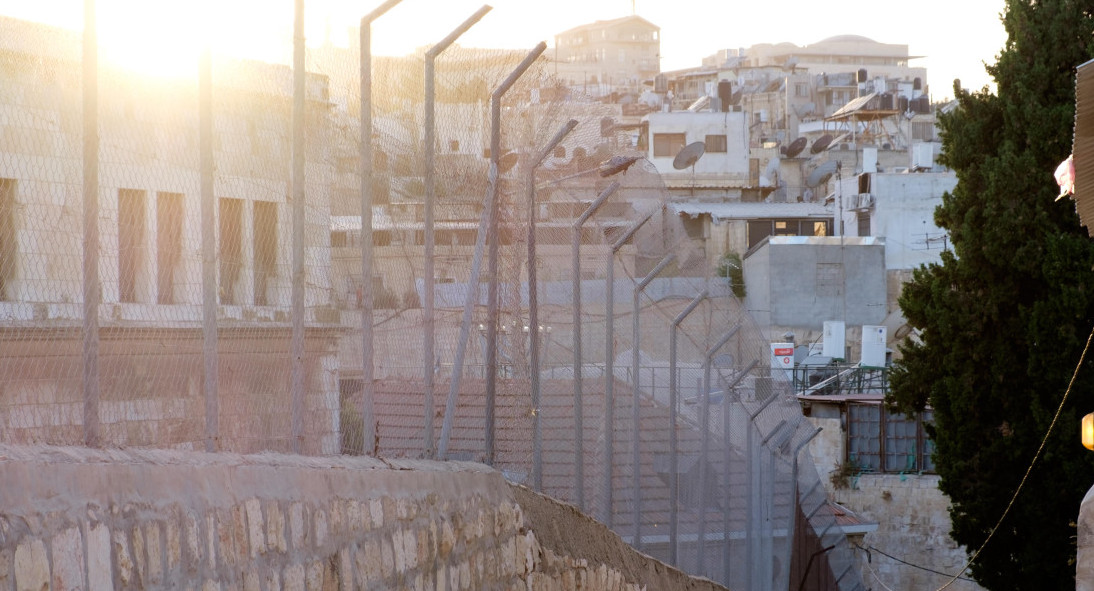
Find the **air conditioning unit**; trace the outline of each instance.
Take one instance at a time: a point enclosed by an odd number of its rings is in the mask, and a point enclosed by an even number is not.
[[[875,202],[874,197],[871,193],[863,193],[854,195],[854,209],[859,210],[868,210],[872,208]]]

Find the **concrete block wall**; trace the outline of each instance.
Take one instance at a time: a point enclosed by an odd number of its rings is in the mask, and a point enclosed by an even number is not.
[[[625,590],[651,588],[714,590],[722,588],[705,580],[693,579],[621,545],[596,544],[592,557],[579,555],[581,548],[539,543],[536,518],[551,518],[552,501],[532,495],[522,505],[515,491],[494,470],[470,463],[390,462],[368,458],[321,458],[267,454],[249,456],[149,450],[137,451],[7,446],[0,450],[0,591],[31,589],[140,589],[173,588],[210,590],[489,589],[570,589]],[[585,530],[593,540],[615,536],[588,518],[574,527]]]

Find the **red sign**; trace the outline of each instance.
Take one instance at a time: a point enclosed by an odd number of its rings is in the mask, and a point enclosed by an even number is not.
[[[774,356],[789,356],[794,354],[793,348],[774,348]]]

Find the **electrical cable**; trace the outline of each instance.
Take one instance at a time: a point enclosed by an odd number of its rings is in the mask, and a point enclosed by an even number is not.
[[[935,574],[948,577],[952,575],[947,573],[918,565],[889,554],[873,546],[857,546],[865,550],[875,551],[880,554],[907,566],[911,567]],[[975,582],[975,580],[967,577],[959,577],[959,579],[964,581]]]
[[[1052,420],[1040,445],[1024,475],[1003,513],[982,544],[969,559],[960,572],[966,571],[982,552],[1009,513],[1015,502],[1018,495],[1027,481],[1033,468],[1043,451],[1048,439],[1057,423],[1060,416],[1090,347],[1091,342],[1094,338],[1094,326],[1091,331],[1059,406]],[[954,576],[950,580],[935,591],[943,591],[960,578],[959,574]]]

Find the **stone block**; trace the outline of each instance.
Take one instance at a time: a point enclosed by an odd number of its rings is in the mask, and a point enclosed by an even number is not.
[[[144,529],[144,538],[146,547],[147,561],[147,586],[152,587],[159,586],[163,580],[164,570],[163,551],[161,526],[157,521],[146,525]]]
[[[107,527],[100,523],[89,527],[87,535],[87,565],[88,587],[89,591],[110,591],[114,588],[111,564],[110,533]],[[5,588],[2,584],[2,577],[0,577],[0,588]]]
[[[113,553],[119,580],[122,586],[128,586],[134,581],[134,565],[126,535],[123,530],[116,530],[112,532],[112,541]]]
[[[465,560],[459,564],[459,589],[469,589],[471,585],[471,568],[469,562]]]
[[[283,591],[305,591],[305,570],[303,565],[293,564],[285,567],[283,572],[282,585]]]
[[[249,541],[245,507],[242,505],[235,505],[231,511],[231,532],[234,539],[237,560],[241,561],[250,554],[249,549]]]
[[[135,568],[139,583],[146,586],[149,582],[148,571],[148,566],[146,546],[143,530],[138,526],[134,526],[132,532],[132,555]]]
[[[330,504],[330,511],[328,517],[328,532],[336,536],[340,536],[345,530],[345,516],[346,512],[344,499],[334,499]]]
[[[371,499],[369,505],[369,513],[371,520],[371,527],[375,529],[383,527],[384,523],[384,514],[382,501],[379,499]]]
[[[404,554],[407,570],[412,570],[418,567],[419,563],[419,557],[418,534],[413,530],[403,530],[403,536]]]
[[[403,540],[404,536],[403,530],[397,530],[392,535],[391,541],[393,550],[393,556],[395,572],[401,574],[407,570],[407,563],[406,548]]]
[[[305,579],[305,587],[307,591],[323,591],[324,571],[324,561],[320,560],[316,560],[309,564],[306,570]]]
[[[219,538],[217,525],[218,521],[214,515],[210,515],[205,518],[206,523],[205,534],[206,558],[206,564],[210,568],[216,568],[218,557],[216,546],[217,541]]]
[[[362,521],[362,506],[359,500],[353,499],[349,499],[346,503],[345,511],[346,527],[346,531],[352,534],[356,537],[362,532],[367,530],[367,526]]]
[[[243,573],[243,591],[261,591],[260,578],[256,569],[253,567]]]
[[[250,556],[254,558],[266,552],[265,524],[262,513],[261,501],[256,498],[250,498],[244,504],[244,510],[246,514],[248,538],[249,540]]]
[[[391,539],[385,537],[380,540],[381,558],[381,577],[385,579],[393,575],[395,571],[395,564],[393,544]]]
[[[6,547],[0,547],[0,589],[8,590],[12,588],[13,582],[13,549]]]
[[[236,542],[236,538],[234,534],[233,521],[230,513],[219,511],[215,524],[217,535],[217,541],[219,545],[219,559],[221,564],[229,567],[233,566],[237,563],[239,555],[239,549]]]
[[[300,550],[305,548],[306,533],[304,527],[304,508],[302,503],[295,502],[290,505],[289,511],[290,525],[290,531],[292,539],[292,546],[293,550]]]
[[[328,515],[321,509],[320,509],[313,512],[313,519],[315,531],[314,534],[314,543],[317,548],[323,547],[327,540],[328,534]]]
[[[442,524],[440,529],[439,550],[439,556],[443,559],[448,557],[451,553],[455,545],[456,539],[456,534],[452,524],[450,521],[445,520]]]
[[[338,563],[337,573],[340,583],[338,587],[338,591],[354,591],[354,561],[355,547],[351,545],[340,550],[338,554]]]
[[[186,559],[189,566],[195,568],[201,564],[202,555],[200,542],[201,534],[196,514],[191,510],[186,510],[181,517],[182,521],[183,535]]]
[[[17,591],[36,591],[40,589],[49,589],[50,581],[50,569],[45,544],[39,539],[30,539],[18,545],[15,550],[14,557],[14,575]]]
[[[202,586],[202,591],[221,591],[221,586],[220,582],[213,580],[206,580]]]
[[[362,587],[366,586],[365,583],[371,583],[382,579],[381,566],[381,552],[379,543],[374,540],[367,540],[360,545],[356,550],[354,554],[354,563],[357,580],[362,583]]]
[[[281,591],[281,581],[279,571],[275,568],[267,568],[265,571],[265,575],[264,579],[266,591]]]
[[[285,519],[284,514],[276,501],[271,501],[266,504],[266,539],[268,548],[272,551],[283,553],[287,552],[287,543],[285,535]]]
[[[179,523],[176,519],[171,519],[165,523],[165,551],[167,564],[166,567],[168,573],[176,572],[180,566],[182,557],[182,544],[181,540]]]
[[[52,583],[52,588],[60,590],[77,589],[82,589],[84,584],[84,558],[83,537],[80,529],[74,527],[65,530],[53,538],[51,544],[53,564]]]

